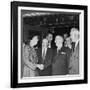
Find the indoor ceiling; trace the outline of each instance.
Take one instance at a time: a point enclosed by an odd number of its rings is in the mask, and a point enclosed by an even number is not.
[[[79,27],[79,13],[73,13],[69,12],[71,13],[67,12],[69,13],[65,12],[61,12],[57,13],[53,12],[55,13],[51,12],[53,13],[47,12],[48,13],[42,12],[33,12],[29,13],[25,13],[22,15],[23,19],[23,21],[24,25],[37,26],[51,28],[55,28],[60,27],[60,28],[65,27],[69,28],[67,27]]]

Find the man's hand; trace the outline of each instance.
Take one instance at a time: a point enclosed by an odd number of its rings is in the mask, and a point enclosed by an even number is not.
[[[44,68],[44,65],[42,64],[37,64],[37,67],[41,70],[45,69]]]

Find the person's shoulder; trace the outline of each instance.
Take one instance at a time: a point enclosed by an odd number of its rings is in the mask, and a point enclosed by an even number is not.
[[[27,45],[26,44],[23,50],[24,54],[26,55],[27,53],[27,56],[30,50],[29,46]]]
[[[48,50],[53,52],[55,49],[53,48],[48,48]]]
[[[55,54],[57,50],[56,48],[49,48],[49,51],[53,54]]]
[[[26,50],[31,48],[27,45],[25,45],[24,48]]]
[[[41,50],[40,46],[38,49],[37,47],[37,50]]]
[[[71,49],[68,47],[63,47],[63,50],[67,51]]]
[[[41,52],[41,48],[37,48],[36,50],[37,54]]]
[[[62,50],[67,53],[70,53],[71,51],[71,49],[67,47],[63,47],[63,49]]]

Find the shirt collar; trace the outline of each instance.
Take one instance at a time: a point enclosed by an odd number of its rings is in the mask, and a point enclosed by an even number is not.
[[[75,43],[75,48],[76,48],[79,42],[79,41],[78,39]]]

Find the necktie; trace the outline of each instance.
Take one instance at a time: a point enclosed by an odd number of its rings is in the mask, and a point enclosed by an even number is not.
[[[57,48],[57,54],[59,50]]]
[[[75,43],[72,43],[72,52],[74,52],[75,47]]]
[[[42,54],[42,58],[45,59],[45,49],[44,49]]]

